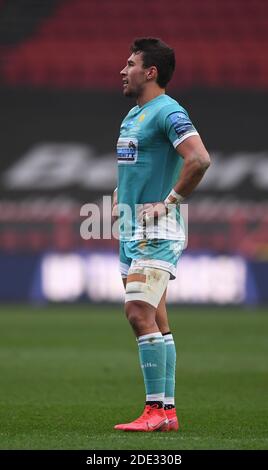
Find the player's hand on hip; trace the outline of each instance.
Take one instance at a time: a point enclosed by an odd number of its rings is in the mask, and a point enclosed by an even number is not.
[[[166,215],[167,213],[167,208],[164,202],[162,200],[161,202],[149,203],[143,204],[140,210],[139,219],[141,221],[146,223],[147,222],[153,221],[157,218],[159,218]]]

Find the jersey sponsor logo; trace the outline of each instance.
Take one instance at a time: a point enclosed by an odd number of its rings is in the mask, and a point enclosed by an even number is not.
[[[172,113],[169,117],[170,120],[175,131],[178,136],[179,139],[189,132],[196,131],[196,130],[188,116],[185,113],[181,112],[175,112],[177,113]]]
[[[117,151],[118,163],[128,164],[135,163],[137,159],[138,153],[138,140],[135,138],[124,138],[120,137],[118,140],[117,147]]]

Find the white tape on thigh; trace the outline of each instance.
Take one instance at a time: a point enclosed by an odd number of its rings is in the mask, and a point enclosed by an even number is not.
[[[167,286],[168,282],[170,278],[170,274],[166,271],[159,269],[144,267],[130,269],[129,270],[126,287],[126,293],[125,300],[126,302],[140,300],[148,303],[156,308],[158,305]]]

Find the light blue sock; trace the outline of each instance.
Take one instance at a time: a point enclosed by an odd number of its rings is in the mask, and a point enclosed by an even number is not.
[[[165,342],[166,352],[166,375],[165,392],[165,396],[164,405],[175,405],[175,381],[176,359],[176,350],[173,335],[170,333],[163,336]]]
[[[146,401],[160,401],[164,403],[165,389],[166,363],[166,349],[164,339],[160,332],[156,332],[154,333],[148,334],[138,337],[137,339],[139,350],[139,354],[140,362],[143,374],[146,392]]]

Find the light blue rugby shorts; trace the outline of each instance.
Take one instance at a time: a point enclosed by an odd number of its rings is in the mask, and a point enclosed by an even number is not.
[[[177,264],[183,250],[184,242],[179,240],[153,239],[142,239],[144,240],[126,241],[120,241],[119,255],[120,259],[120,271],[123,278],[127,277],[128,273],[130,267],[134,267],[138,259],[138,267],[150,267],[164,270],[170,273],[170,279],[175,279]]]

